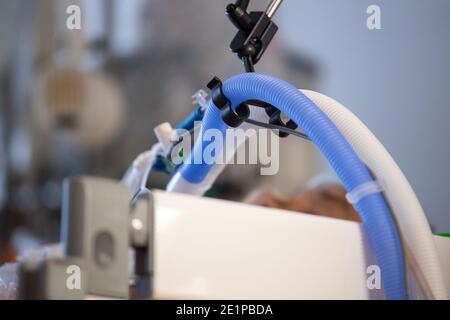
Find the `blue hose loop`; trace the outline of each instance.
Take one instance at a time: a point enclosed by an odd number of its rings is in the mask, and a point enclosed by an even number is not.
[[[298,124],[316,145],[336,172],[347,192],[351,192],[363,184],[372,182],[373,178],[366,167],[340,132],[324,113],[308,98],[295,87],[284,81],[271,76],[257,73],[245,73],[233,77],[223,83],[223,91],[234,107],[248,100],[260,100],[278,107],[281,111]],[[358,201],[354,206],[359,213],[370,244],[381,271],[381,277],[386,299],[406,299],[404,258],[400,239],[396,225],[381,193],[375,193],[366,196]],[[201,183],[212,166],[205,163],[194,164],[194,160],[196,156],[203,160],[203,149],[213,142],[201,139],[201,143],[197,142],[190,156],[190,161],[182,165],[180,171],[184,179],[192,183]],[[222,121],[219,110],[215,106],[212,101],[209,101],[203,121],[200,138],[206,129],[211,128],[221,130],[224,134],[227,127]]]

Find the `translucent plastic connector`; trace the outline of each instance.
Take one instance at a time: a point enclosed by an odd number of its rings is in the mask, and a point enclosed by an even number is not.
[[[208,102],[208,94],[205,90],[201,89],[200,89],[192,96],[193,102],[192,100],[193,105],[197,105],[201,107],[202,111],[203,110],[205,109]]]

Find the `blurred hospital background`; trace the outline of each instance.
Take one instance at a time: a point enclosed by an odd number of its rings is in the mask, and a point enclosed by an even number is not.
[[[155,143],[153,128],[165,120],[175,124],[192,111],[192,95],[216,75],[224,79],[244,70],[239,61],[227,48],[236,31],[225,16],[226,0],[0,0],[0,263],[13,260],[24,251],[39,244],[58,241],[59,237],[61,182],[65,176],[84,174],[120,179],[134,157]],[[449,186],[450,142],[447,122],[450,118],[450,2],[446,0],[344,0],[285,0],[275,19],[281,30],[256,70],[283,78],[299,87],[319,91],[340,101],[358,115],[387,147],[413,186],[435,231],[450,230],[450,201]],[[211,192],[211,196],[240,201],[256,188],[286,193],[298,192],[313,178],[330,170],[310,142],[288,137],[282,141],[280,171],[275,177],[261,177],[256,166],[233,165],[226,170]],[[82,30],[70,32],[66,27],[66,7],[76,3],[82,7]],[[381,7],[382,30],[368,30],[366,8],[373,3]],[[154,174],[149,181],[149,187],[164,188],[169,178],[161,174]],[[254,0],[250,9],[264,9],[268,1]]]

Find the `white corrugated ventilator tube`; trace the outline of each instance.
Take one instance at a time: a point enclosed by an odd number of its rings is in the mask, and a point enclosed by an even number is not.
[[[349,110],[338,102],[322,94],[307,90],[302,90],[333,122],[352,146],[356,152],[382,185],[386,199],[391,207],[400,231],[405,249],[406,260],[408,269],[415,275],[417,281],[422,287],[421,289],[427,298],[442,299],[448,299],[441,265],[439,260],[432,233],[425,214],[412,188],[404,175],[390,154],[372,132]]]
[[[322,94],[307,90],[300,90],[325,113],[341,132],[361,159],[367,166],[383,188],[386,199],[391,207],[402,237],[408,271],[415,278],[412,282],[408,280],[408,286],[414,287],[412,295],[416,298],[439,299],[448,299],[441,265],[437,253],[431,230],[424,212],[412,188],[401,170],[388,152],[372,132],[350,111],[338,102]],[[203,181],[198,184],[193,184],[185,180],[178,171],[167,186],[167,191],[201,195],[211,187],[226,165],[217,163],[209,172]],[[268,117],[262,109],[252,107],[251,118],[260,121],[267,121]],[[251,124],[243,123],[243,129],[255,127]],[[233,154],[227,154],[227,162],[231,161]]]

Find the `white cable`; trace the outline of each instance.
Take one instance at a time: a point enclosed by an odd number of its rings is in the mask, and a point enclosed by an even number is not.
[[[375,136],[352,112],[336,101],[322,94],[307,90],[302,90],[334,123],[352,146],[361,159],[370,169],[378,181],[382,184],[387,200],[390,205],[403,238],[411,252],[421,274],[427,283],[434,298],[439,299],[447,299],[447,294],[441,266],[428,222],[424,212],[412,188],[403,173],[385,148]]]

